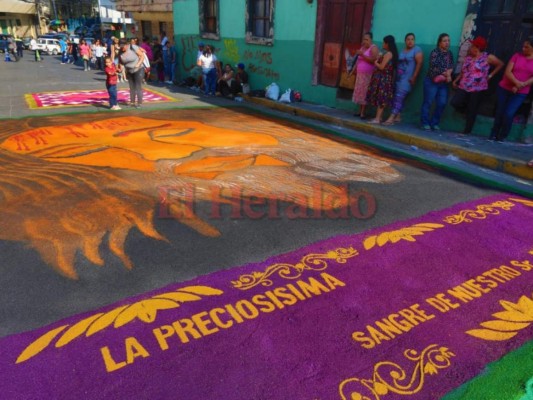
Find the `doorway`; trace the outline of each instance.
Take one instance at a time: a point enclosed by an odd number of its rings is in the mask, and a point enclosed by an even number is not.
[[[347,93],[351,94],[355,81],[355,74],[350,74],[351,61],[356,51],[360,46],[364,33],[370,30],[374,0],[319,0],[317,14],[317,25],[315,47],[315,60],[314,83],[326,86],[339,88],[338,97],[346,97]]]

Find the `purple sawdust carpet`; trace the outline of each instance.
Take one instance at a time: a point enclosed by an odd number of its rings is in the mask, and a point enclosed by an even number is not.
[[[32,331],[3,338],[0,342],[0,369],[3,398],[105,398],[248,399],[436,399],[482,372],[486,365],[533,338],[533,202],[513,195],[498,195],[463,204],[361,234],[332,238],[262,262],[222,271],[187,282],[176,284]]]

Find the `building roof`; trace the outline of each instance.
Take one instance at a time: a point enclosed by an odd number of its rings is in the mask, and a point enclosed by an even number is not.
[[[36,14],[35,3],[31,3],[17,0],[2,0],[0,3],[0,12],[10,13],[17,14]]]

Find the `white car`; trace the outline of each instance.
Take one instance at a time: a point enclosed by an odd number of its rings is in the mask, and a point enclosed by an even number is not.
[[[60,54],[61,50],[58,39],[46,38],[38,38],[33,46],[30,44],[30,50],[38,50],[42,52],[46,52],[50,54],[55,55]]]

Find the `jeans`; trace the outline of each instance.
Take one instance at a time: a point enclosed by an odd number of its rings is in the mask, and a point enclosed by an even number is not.
[[[116,106],[118,104],[117,99],[117,85],[108,85],[106,84],[109,96],[109,103],[110,107]]]
[[[127,77],[129,85],[130,91],[130,103],[134,105],[137,98],[137,105],[141,105],[143,101],[143,92],[142,83],[144,76],[144,68],[142,67],[134,73],[127,72]]]
[[[448,100],[448,85],[446,82],[442,83],[434,83],[429,77],[425,77],[423,83],[424,97],[421,112],[421,121],[422,125],[429,125],[433,127],[439,125],[440,119]],[[429,116],[431,107],[434,101],[436,102],[435,108],[432,117]]]
[[[68,61],[68,55],[66,51],[64,51],[63,53],[62,51],[62,55],[61,62],[63,63],[67,63]]]
[[[497,96],[497,105],[494,123],[490,135],[490,139],[495,139],[502,142],[508,135],[512,127],[514,116],[524,101],[527,96],[527,94],[512,93],[512,92],[502,88],[499,85],[496,92]]]
[[[215,68],[210,68],[212,69],[204,69],[203,72],[204,78],[205,94],[215,94],[216,88],[217,73]]]

